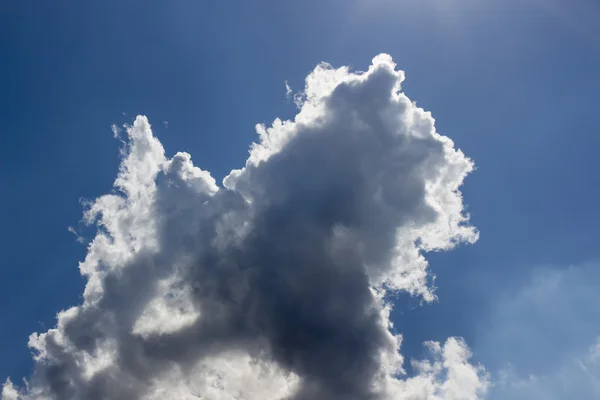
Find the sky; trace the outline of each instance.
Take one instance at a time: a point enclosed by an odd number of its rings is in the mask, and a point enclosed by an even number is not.
[[[600,214],[597,207],[600,191],[595,158],[600,141],[595,118],[600,88],[600,5],[592,0],[423,0],[334,0],[298,2],[110,1],[82,5],[64,1],[27,3],[7,1],[0,5],[0,166],[1,198],[0,381],[7,379],[1,399],[242,398],[402,399],[592,399],[600,397]]]

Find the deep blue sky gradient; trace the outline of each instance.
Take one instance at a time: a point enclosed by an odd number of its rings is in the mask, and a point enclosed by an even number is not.
[[[593,262],[600,257],[600,182],[597,159],[600,140],[597,121],[600,87],[600,4],[593,0],[398,1],[334,0],[297,2],[277,1],[132,1],[75,2],[65,1],[6,1],[0,4],[0,225],[0,314],[0,378],[10,376],[16,381],[30,370],[27,335],[54,326],[56,312],[79,302],[83,284],[76,267],[86,250],[66,228],[72,224],[89,240],[93,233],[78,223],[81,217],[80,198],[93,198],[110,190],[118,165],[118,142],[112,136],[110,125],[129,122],[139,113],[147,115],[169,155],[181,150],[191,153],[195,163],[220,180],[230,169],[242,166],[257,123],[292,117],[296,108],[285,97],[284,80],[296,91],[302,88],[304,78],[319,61],[365,69],[374,55],[389,52],[408,76],[403,90],[436,118],[438,131],[451,137],[478,166],[462,190],[474,224],[482,231],[477,244],[428,257],[437,276],[439,303],[418,308],[418,301],[401,296],[396,311],[397,328],[405,334],[404,354],[418,357],[423,339],[441,340],[450,335],[462,335],[475,350],[475,358],[495,368],[498,359],[489,348],[486,326],[494,326],[498,298],[527,285],[537,268],[559,269]],[[542,362],[510,360],[534,373]]]

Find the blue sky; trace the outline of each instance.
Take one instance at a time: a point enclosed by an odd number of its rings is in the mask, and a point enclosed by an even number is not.
[[[592,397],[600,391],[600,368],[588,359],[600,334],[598,285],[600,217],[597,205],[600,194],[596,157],[600,142],[595,115],[600,89],[600,25],[600,5],[592,0],[467,1],[337,0],[299,2],[109,1],[83,5],[64,1],[27,3],[7,1],[0,8],[0,180],[5,190],[0,201],[2,270],[0,282],[0,304],[3,320],[0,332],[0,378],[29,376],[32,366],[27,340],[30,333],[44,331],[56,324],[56,312],[81,302],[84,283],[76,266],[87,251],[66,228],[74,226],[87,241],[93,238],[94,230],[81,224],[81,201],[109,192],[118,168],[119,142],[112,137],[111,124],[131,123],[137,114],[146,114],[168,155],[187,150],[201,169],[209,170],[218,182],[234,168],[241,168],[255,137],[254,124],[293,117],[297,109],[286,97],[286,80],[294,92],[303,89],[305,76],[321,61],[365,71],[374,55],[388,52],[407,77],[402,90],[422,108],[432,111],[438,132],[451,138],[475,163],[477,170],[467,177],[462,193],[472,222],[482,234],[477,243],[426,256],[436,277],[438,302],[419,307],[419,300],[401,296],[392,317],[404,337],[403,355],[420,357],[422,340],[441,340],[450,336],[463,336],[479,362],[496,378],[510,369],[508,383],[496,383],[489,398],[553,398]]]

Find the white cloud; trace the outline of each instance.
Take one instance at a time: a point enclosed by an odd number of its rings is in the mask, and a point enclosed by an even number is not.
[[[434,400],[447,400],[478,399],[485,395],[491,384],[490,379],[483,366],[479,365],[475,366],[469,363],[471,353],[462,339],[449,338],[442,347],[439,342],[425,342],[430,352],[431,360],[412,361],[413,368],[418,371],[418,375],[405,381],[407,388],[403,391],[408,394],[407,398]]]
[[[219,399],[477,399],[485,393],[488,383],[484,368],[469,364],[470,353],[463,341],[451,338],[444,344],[428,343],[432,359],[419,362],[420,375],[403,379],[400,335],[390,333],[389,306],[383,299],[386,292],[403,290],[432,302],[435,298],[422,250],[447,250],[462,242],[475,242],[478,235],[465,216],[459,187],[474,165],[449,139],[436,133],[432,116],[416,106],[399,89],[404,77],[387,54],[377,56],[365,74],[321,64],[308,76],[294,121],[275,120],[270,127],[258,125],[259,142],[253,144],[244,168],[230,172],[220,188],[208,172],[195,167],[187,152],[167,158],[147,119],[140,115],[129,128],[115,188],[120,192],[95,199],[85,212],[85,220],[99,227],[79,270],[88,280],[81,305],[59,313],[56,328],[30,337],[30,347],[35,350],[35,373],[22,399],[183,399],[188,398]],[[15,389],[7,382],[2,397],[15,396]]]
[[[78,233],[73,227],[69,226],[68,225],[67,230],[75,236],[78,243],[84,243],[85,239],[85,238]]]
[[[292,90],[288,82],[289,81],[285,81],[286,97],[288,100],[292,98]]]
[[[3,386],[1,394],[1,398],[4,400],[18,400],[20,395],[14,386],[10,379],[8,379]]]

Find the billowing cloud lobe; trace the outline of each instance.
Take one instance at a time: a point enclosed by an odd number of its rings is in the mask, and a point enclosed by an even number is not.
[[[403,290],[429,301],[434,299],[423,251],[450,249],[459,243],[477,241],[477,231],[467,223],[459,187],[474,165],[449,139],[436,133],[432,116],[414,105],[399,89],[404,77],[388,55],[378,55],[364,74],[320,64],[307,78],[304,92],[297,99],[301,108],[293,121],[275,120],[271,127],[257,126],[258,138],[243,169],[232,171],[219,187],[209,173],[194,166],[188,153],[178,153],[168,159],[145,117],[140,116],[128,127],[123,158],[115,184],[118,194],[107,194],[90,203],[84,220],[99,227],[79,270],[88,279],[83,304],[59,313],[57,327],[45,333],[31,335],[29,345],[35,352],[35,373],[21,389],[6,381],[3,399],[307,399],[474,399],[484,394],[489,383],[484,369],[467,363],[471,353],[461,339],[450,338],[445,344],[427,342],[431,359],[412,362],[417,376],[404,377],[401,338],[391,325],[386,294]]]

